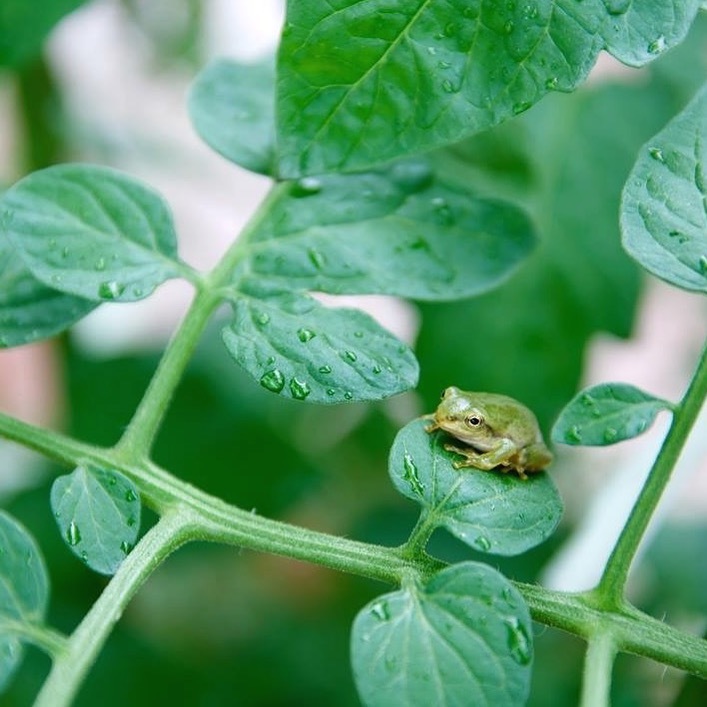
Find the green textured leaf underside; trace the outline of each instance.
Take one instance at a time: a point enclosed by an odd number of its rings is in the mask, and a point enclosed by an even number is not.
[[[505,706],[525,704],[529,690],[532,658],[531,624],[528,610],[521,596],[505,577],[486,565],[464,562],[441,571],[423,587],[412,587],[384,595],[374,600],[357,615],[353,627],[351,645],[354,678],[363,703],[369,707],[422,707],[452,705],[492,705]]]
[[[474,295],[492,288],[511,274],[532,250],[536,239],[527,216],[510,204],[486,200],[439,182],[424,161],[410,161],[376,172],[302,179],[285,187],[254,235],[255,246],[244,269],[281,285],[338,294],[380,293],[425,300],[452,299]]]
[[[43,559],[34,540],[22,526],[4,511],[0,511],[0,693],[5,689],[22,658],[22,648],[20,640],[12,634],[12,626],[43,623],[47,608],[49,592],[49,583]]]
[[[273,61],[248,65],[224,59],[212,62],[198,76],[191,90],[188,106],[191,119],[196,130],[205,142],[227,159],[249,170],[266,175],[274,174],[274,98],[275,69]]]
[[[308,296],[294,293],[277,293],[267,297],[238,296],[233,303],[234,313],[232,324],[223,330],[223,340],[232,357],[266,389],[294,399],[320,403],[336,403],[361,400],[378,400],[412,388],[417,384],[418,364],[411,350],[361,310],[324,307]]]
[[[644,146],[624,188],[621,210],[621,223],[623,244],[628,253],[650,272],[668,282],[681,288],[707,293],[707,119],[707,87],[704,87],[688,106],[659,133]]]
[[[7,190],[0,201],[0,238],[8,238],[28,268],[37,279],[53,289],[88,299],[102,301],[132,301],[144,298],[165,280],[185,274],[177,258],[176,239],[169,209],[159,195],[140,183],[114,170],[90,165],[67,164],[51,167],[29,175]]]
[[[422,418],[411,422],[399,431],[391,450],[389,462],[389,473],[396,488],[404,495],[420,504],[425,510],[429,522],[442,527],[476,550],[502,555],[513,555],[521,553],[543,542],[553,531],[561,518],[563,506],[553,482],[547,473],[533,474],[523,481],[514,473],[491,472],[468,468],[457,470],[451,464],[458,456],[443,449],[443,445],[452,440],[440,431],[430,434],[424,431],[429,422]]]
[[[49,288],[35,279],[21,260],[8,240],[0,236],[0,348],[17,346],[50,337],[63,331],[94,309],[98,303],[68,295]]]
[[[281,174],[288,177],[345,169],[358,169],[408,154],[453,142],[526,110],[550,90],[570,91],[583,81],[603,48],[628,65],[641,66],[683,39],[698,9],[699,0],[534,0],[530,2],[499,2],[492,0],[345,0],[333,3],[327,0],[296,0],[289,2],[279,55],[276,118]]]
[[[651,425],[660,411],[672,409],[671,403],[646,393],[628,384],[613,383],[597,385],[584,391],[571,400],[562,411],[552,430],[552,441],[572,445],[599,446],[608,445],[638,436]]]
[[[69,475],[58,477],[51,488],[51,505],[63,539],[73,553],[96,572],[107,575],[113,575],[135,543],[139,529],[141,506],[138,493],[131,481],[118,472],[94,468],[79,467]]]

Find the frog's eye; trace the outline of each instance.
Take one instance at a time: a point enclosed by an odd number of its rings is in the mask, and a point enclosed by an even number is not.
[[[465,419],[466,424],[470,427],[477,427],[482,424],[483,420],[479,415],[474,414],[469,416]]]

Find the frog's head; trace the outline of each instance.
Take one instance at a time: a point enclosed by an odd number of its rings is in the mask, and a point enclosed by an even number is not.
[[[453,386],[447,388],[443,391],[442,398],[433,416],[434,427],[443,430],[461,441],[482,451],[492,448],[495,436],[487,420],[487,412],[474,393],[465,392]]]

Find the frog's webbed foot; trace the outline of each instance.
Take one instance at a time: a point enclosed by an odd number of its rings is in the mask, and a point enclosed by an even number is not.
[[[434,414],[426,414],[428,415],[423,415],[421,419],[426,420],[430,420],[430,424],[426,425],[424,429],[426,433],[431,433],[441,428],[440,427],[435,419]]]

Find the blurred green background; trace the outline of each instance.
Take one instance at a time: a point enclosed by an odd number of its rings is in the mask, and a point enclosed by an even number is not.
[[[638,74],[595,82],[572,95],[551,95],[516,121],[431,156],[448,180],[475,184],[481,191],[524,205],[536,223],[543,243],[521,271],[496,291],[466,302],[416,306],[421,323],[416,346],[422,373],[418,392],[383,404],[320,408],[278,399],[244,376],[232,363],[221,344],[216,321],[206,334],[173,403],[156,448],[156,460],[174,473],[227,500],[267,515],[382,545],[403,542],[416,520],[416,508],[394,492],[386,474],[387,453],[397,428],[414,415],[434,409],[441,389],[448,385],[510,393],[535,409],[545,431],[580,384],[588,341],[599,331],[626,338],[632,332],[641,285],[640,274],[620,249],[617,219],[619,194],[639,147],[682,107],[706,76],[707,22],[699,20],[686,43]],[[273,707],[358,704],[348,662],[349,628],[358,609],[386,588],[376,583],[295,562],[195,544],[176,553],[143,588],[115,630],[77,700],[77,705],[153,705],[158,700],[182,705]],[[69,87],[59,77],[46,41],[53,24],[82,4],[76,0],[4,0],[0,8],[0,86],[6,97],[0,127],[12,120],[16,143],[1,175],[7,181],[57,161],[77,159],[89,142],[101,161],[121,165],[120,142],[74,123],[63,107]],[[87,441],[112,445],[129,419],[159,359],[154,347],[101,356],[70,334],[55,342],[66,400],[65,431]],[[705,625],[707,524],[665,525],[644,557],[636,599],[642,608],[688,630]],[[193,77],[211,52],[204,42],[205,3],[187,0],[151,4],[128,0],[110,3],[138,41],[143,69],[155,82],[176,72]],[[62,544],[48,507],[49,486],[58,469],[46,468],[40,482],[0,498],[1,505],[23,522],[37,538],[48,564],[52,585],[50,623],[70,633],[106,583],[81,565]],[[706,684],[642,660],[623,655],[616,664],[612,704],[617,707],[706,704]],[[536,661],[530,705],[577,705],[584,647],[579,639],[536,625]],[[521,558],[484,558],[512,578],[532,582],[576,525],[578,502],[568,499],[569,512],[556,536]],[[13,686],[0,702],[10,707],[30,705],[49,667],[48,658],[31,648]],[[482,557],[441,533],[433,538],[433,551],[448,560]],[[188,172],[190,162],[161,144],[148,154]],[[563,494],[571,493],[573,468],[558,466],[556,475]]]

